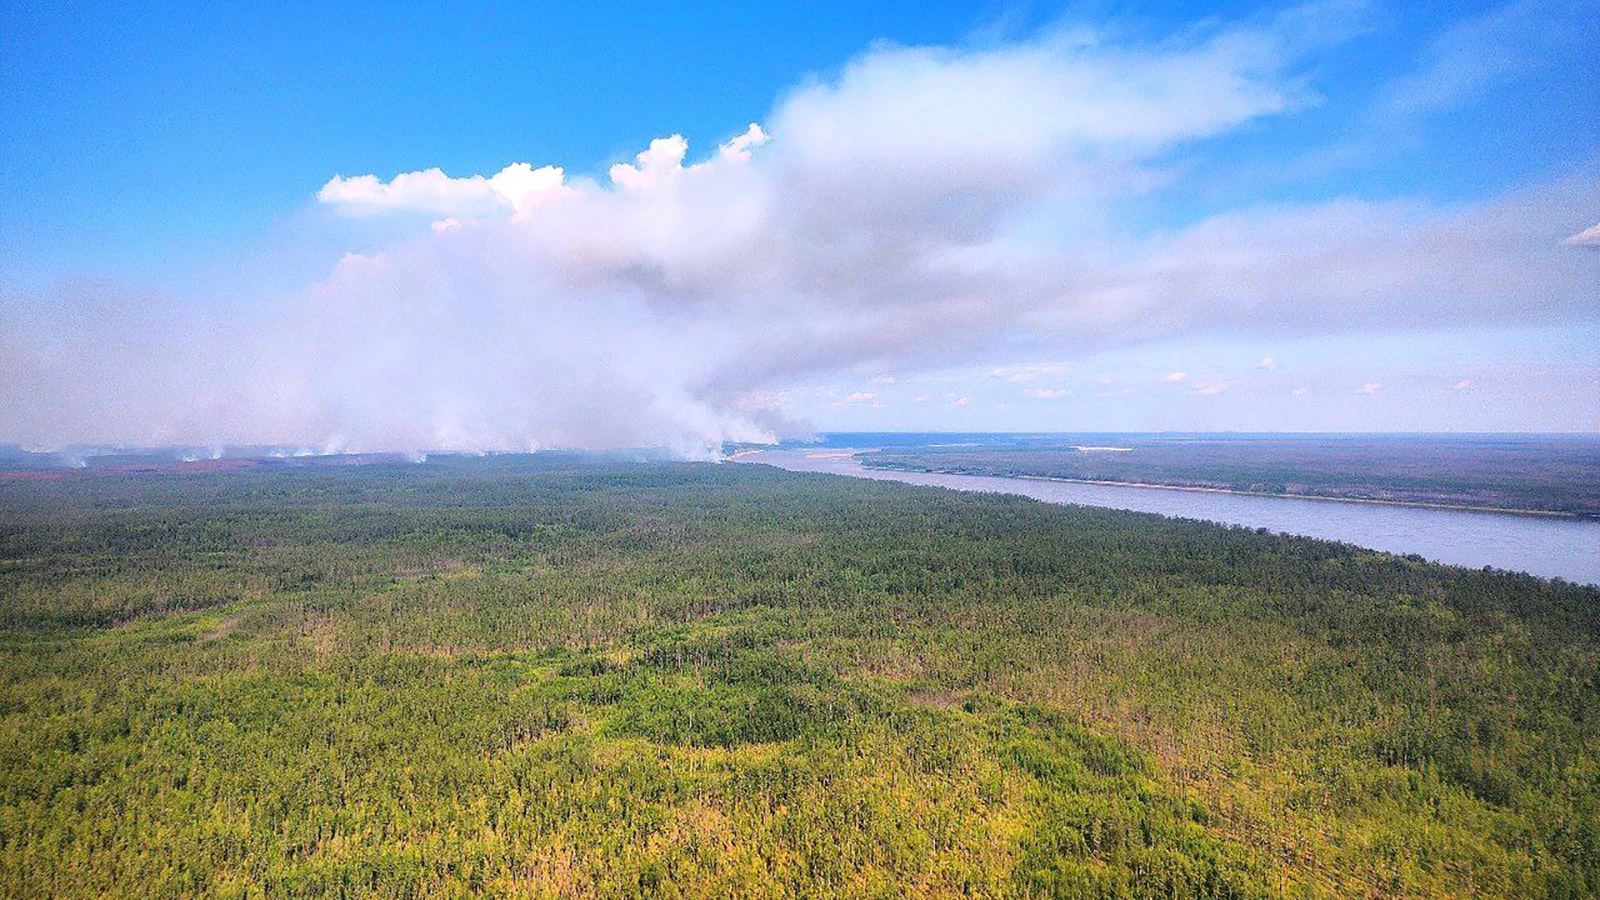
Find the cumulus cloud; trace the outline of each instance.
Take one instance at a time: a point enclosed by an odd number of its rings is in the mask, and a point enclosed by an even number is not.
[[[688,143],[680,134],[653,140],[647,149],[637,154],[635,164],[620,163],[612,166],[609,171],[611,182],[622,189],[641,190],[655,185],[664,178],[670,177],[682,169],[682,163],[687,154]]]
[[[372,253],[346,255],[319,283],[247,312],[227,300],[193,305],[81,286],[0,310],[0,438],[33,442],[288,443],[343,449],[502,450],[663,445],[686,455],[713,455],[724,440],[768,441],[796,427],[782,407],[760,401],[820,375],[925,369],[1017,358],[1068,359],[1123,344],[1193,333],[1273,333],[1575,318],[1592,314],[1597,256],[1563,249],[1560,239],[1593,217],[1581,178],[1475,205],[1363,200],[1215,209],[1184,226],[1158,226],[1121,215],[1131,201],[1159,204],[1211,138],[1296,110],[1315,98],[1297,57],[1304,35],[1282,22],[1244,27],[1208,26],[1145,44],[1079,30],[973,49],[881,46],[782,97],[765,118],[698,157],[682,135],[661,136],[599,178],[569,175],[561,166],[516,162],[489,176],[452,177],[433,167],[393,176],[335,176],[316,193],[321,205],[344,214],[426,213],[433,223]],[[1066,366],[1056,363],[994,368],[995,377],[1025,385]]]
[[[1037,388],[1033,389],[1028,389],[1024,392],[1035,399],[1048,400],[1060,399],[1071,395],[1070,389],[1058,389]]]
[[[1357,389],[1356,393],[1360,395],[1372,395],[1377,393],[1381,389],[1381,384],[1377,382],[1367,382]]]
[[[1165,380],[1170,383],[1177,383],[1186,380],[1188,376],[1186,372],[1176,371],[1166,376]]]
[[[512,163],[491,177],[476,175],[464,178],[452,178],[438,168],[399,174],[386,183],[371,174],[348,178],[336,175],[317,192],[318,201],[353,214],[369,214],[399,210],[416,210],[439,214],[470,215],[490,214],[503,210],[519,211],[535,197],[560,193],[564,188],[565,175],[562,168],[554,166],[533,167],[527,163]]]
[[[1453,390],[1464,390],[1471,387],[1472,383],[1471,379],[1462,379],[1453,385]]]
[[[1278,363],[1273,357],[1265,357],[1257,363],[1256,368],[1261,369],[1270,370],[1278,368]]]
[[[757,123],[751,123],[745,132],[733,138],[719,147],[719,155],[724,159],[738,161],[745,161],[749,159],[751,149],[767,142],[770,138]]]

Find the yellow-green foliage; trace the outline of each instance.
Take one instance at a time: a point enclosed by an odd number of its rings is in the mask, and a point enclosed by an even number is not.
[[[586,463],[556,458],[149,477],[95,475],[0,487],[0,889],[5,897],[1421,897],[1589,897],[1600,889],[1600,591],[1511,575],[1453,570],[1326,543],[1129,514],[728,466]]]

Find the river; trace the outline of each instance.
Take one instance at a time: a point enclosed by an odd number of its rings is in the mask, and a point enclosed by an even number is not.
[[[1398,554],[1416,554],[1443,563],[1476,568],[1486,566],[1600,585],[1600,520],[1284,497],[1245,495],[1171,488],[1077,483],[1007,477],[913,472],[868,468],[852,457],[850,449],[837,448],[825,450],[766,450],[740,456],[739,462],[768,464],[785,470],[825,473],[970,491],[1017,494],[1047,502],[1115,508],[1252,527],[1331,540]]]

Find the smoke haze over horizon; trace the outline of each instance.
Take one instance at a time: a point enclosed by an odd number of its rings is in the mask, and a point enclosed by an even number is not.
[[[714,456],[725,441],[766,442],[818,427],[945,420],[960,428],[972,407],[997,408],[987,425],[1060,422],[1049,406],[1117,400],[1148,428],[1249,425],[1247,409],[1207,419],[1176,404],[1226,403],[1259,391],[1277,427],[1398,427],[1404,411],[1366,412],[1400,395],[1458,418],[1415,418],[1429,427],[1591,429],[1600,423],[1600,361],[1507,351],[1505,360],[1479,356],[1473,337],[1512,327],[1530,344],[1553,332],[1580,346],[1595,331],[1600,265],[1595,154],[1484,193],[1442,199],[1429,189],[1265,191],[1258,184],[1318,180],[1357,146],[1293,146],[1270,175],[1233,158],[1234,142],[1279,142],[1342,86],[1317,77],[1321,55],[1360,39],[1351,4],[1329,3],[1133,35],[1113,25],[1054,24],[1017,36],[943,46],[876,44],[833,73],[791,84],[755,122],[731,118],[720,144],[700,147],[671,132],[593,176],[577,160],[509,159],[485,172],[448,174],[421,158],[410,171],[331,174],[315,191],[316,212],[365,237],[312,284],[282,283],[264,299],[181,295],[101,280],[60,280],[45,289],[0,285],[0,440],[44,447],[78,443],[301,446],[331,452],[661,448],[685,457]],[[1446,32],[1408,74],[1394,76],[1361,115],[1420,118],[1465,101],[1499,75],[1476,70],[1468,33]],[[1512,13],[1575,17],[1580,6],[1516,3],[1479,22],[1496,42],[1528,31]],[[1335,350],[1342,342],[1388,347],[1405,334],[1429,344],[1358,372]],[[1203,347],[1241,345],[1235,363],[1191,363]],[[1513,409],[1529,386],[1549,393],[1521,401],[1551,407],[1537,419]],[[1013,420],[1011,406],[1042,411]]]

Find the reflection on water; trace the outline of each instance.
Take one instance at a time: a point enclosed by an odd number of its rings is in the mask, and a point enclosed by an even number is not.
[[[1487,566],[1600,585],[1600,521],[1280,497],[1265,497],[1172,489],[1072,483],[990,476],[936,474],[869,469],[850,456],[850,451],[835,448],[827,451],[771,450],[741,456],[739,462],[762,463],[793,471],[820,472],[972,491],[1018,494],[1047,502],[1117,508],[1240,525],[1333,540],[1399,554],[1417,554],[1440,562],[1471,567]]]

